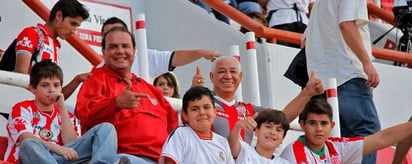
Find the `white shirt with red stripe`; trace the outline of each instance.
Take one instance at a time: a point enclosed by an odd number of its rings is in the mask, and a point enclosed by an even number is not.
[[[255,148],[251,147],[250,145],[243,141],[241,141],[241,149],[239,154],[236,160],[236,164],[280,164],[288,164],[290,163],[286,160],[278,156],[272,156],[272,159],[268,159],[262,156],[257,153]]]
[[[58,64],[59,64],[58,55],[58,51],[61,47],[60,43],[57,39],[53,37],[51,33],[45,26],[41,24],[37,24],[37,27],[39,27],[43,34],[43,42],[40,49],[39,53],[36,58],[36,61],[39,62],[46,59],[50,59],[54,62]],[[31,57],[39,41],[39,35],[35,28],[36,27],[29,27],[25,29],[18,35],[17,39],[16,50],[16,54],[25,54]],[[36,63],[31,63],[32,64],[31,66]]]
[[[174,130],[169,136],[163,147],[162,153],[159,162],[160,164],[164,163],[164,158],[172,159],[176,163],[200,163],[209,164],[228,163],[233,164],[234,162],[233,155],[232,157],[230,149],[227,139],[215,133],[211,132],[212,136],[209,138],[198,136],[192,128],[188,126],[185,127],[179,127]]]
[[[314,153],[301,141],[297,140],[293,143],[289,145],[285,148],[280,156],[285,159],[292,163],[304,164],[356,164],[356,163],[360,164],[362,160],[363,154],[363,137],[354,137],[350,138],[329,138],[326,142],[324,146],[324,155],[320,156]]]
[[[19,137],[24,133],[30,133],[46,142],[50,142],[56,144],[63,145],[61,139],[61,130],[62,126],[60,114],[60,110],[55,106],[53,110],[48,113],[43,112],[38,109],[34,103],[34,100],[27,100],[16,104],[13,108],[6,127],[8,132],[8,145],[4,160],[9,161],[15,161],[18,159],[18,155],[20,143],[18,143]],[[74,126],[75,124],[75,119],[72,114],[68,113]]]

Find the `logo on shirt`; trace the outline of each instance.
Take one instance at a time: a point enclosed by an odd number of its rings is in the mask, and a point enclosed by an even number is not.
[[[31,48],[33,47],[31,40],[30,41],[28,37],[24,37],[23,40],[18,41],[16,45],[17,46],[22,45],[20,46]]]
[[[33,116],[35,118],[40,118],[40,117],[39,113],[35,112]]]
[[[226,161],[225,158],[224,154],[221,150],[219,153],[219,156],[222,161]]]
[[[40,139],[41,138],[45,140],[48,140],[52,138],[53,136],[53,132],[48,129],[43,128],[43,130],[42,128],[39,132]]]

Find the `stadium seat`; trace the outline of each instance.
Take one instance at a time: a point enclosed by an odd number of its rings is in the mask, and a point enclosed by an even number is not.
[[[8,138],[5,136],[0,136],[0,164],[14,164],[13,162],[9,162],[3,161],[5,152],[7,148],[8,142]]]

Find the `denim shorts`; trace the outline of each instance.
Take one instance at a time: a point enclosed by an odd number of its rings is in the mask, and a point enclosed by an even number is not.
[[[381,128],[380,123],[377,112],[373,100],[373,96],[372,89],[366,85],[366,80],[362,78],[355,78],[346,82],[338,87],[338,97],[340,117],[341,133],[342,137],[347,137],[366,136],[378,132]]]

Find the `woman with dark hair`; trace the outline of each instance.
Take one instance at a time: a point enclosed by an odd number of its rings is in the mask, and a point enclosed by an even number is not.
[[[162,91],[164,96],[172,97],[176,98],[180,98],[180,96],[178,92],[180,88],[179,89],[179,84],[176,77],[173,73],[169,72],[160,75],[154,79],[153,85],[158,88]]]

